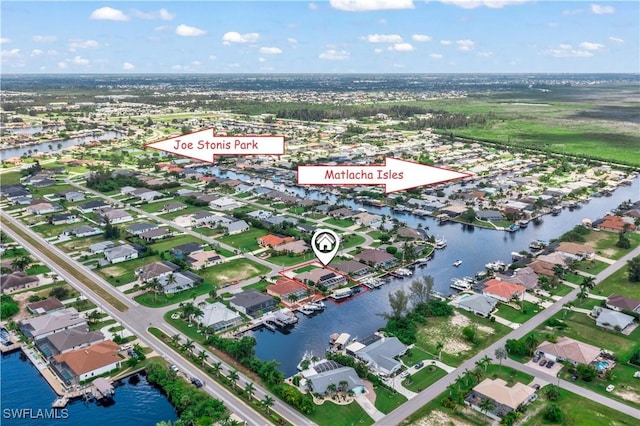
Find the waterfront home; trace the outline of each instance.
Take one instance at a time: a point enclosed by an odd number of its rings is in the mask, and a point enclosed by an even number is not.
[[[104,251],[110,248],[115,247],[115,243],[111,241],[100,241],[89,246],[89,252],[92,254],[97,254],[104,253]]]
[[[202,307],[203,315],[197,319],[200,323],[200,324],[211,329],[216,332],[231,328],[242,322],[242,318],[240,314],[230,309],[222,303],[218,302],[213,303],[207,303]]]
[[[194,242],[189,242],[191,243],[187,243],[171,248],[171,254],[178,258],[182,258],[196,252],[202,252],[203,250],[202,246],[198,243]]]
[[[28,311],[36,315],[42,315],[57,311],[64,309],[64,305],[55,297],[51,297],[37,302],[29,303],[27,306]]]
[[[83,220],[73,213],[64,213],[57,215],[53,215],[48,218],[48,222],[53,225],[68,224],[79,222]]]
[[[383,337],[369,344],[355,352],[355,356],[366,363],[375,373],[384,376],[390,376],[400,370],[403,364],[397,358],[406,353],[408,347],[399,341],[397,337]]]
[[[388,269],[394,266],[398,261],[393,255],[383,250],[377,249],[364,249],[363,251],[355,255],[354,254],[354,259],[375,268],[379,268]]]
[[[31,337],[35,339],[39,339],[55,333],[61,331],[77,327],[86,327],[87,323],[85,319],[81,317],[75,308],[67,308],[32,318],[21,321],[18,326],[27,337]]]
[[[39,282],[39,278],[36,276],[31,276],[23,272],[20,271],[9,274],[5,274],[0,276],[0,288],[2,293],[10,293],[19,290],[26,289],[38,286]]]
[[[112,264],[123,262],[129,260],[138,258],[138,251],[132,246],[128,244],[123,244],[123,245],[112,247],[104,251],[104,256],[107,261]]]
[[[285,303],[292,301],[298,301],[303,299],[310,293],[309,289],[297,281],[286,277],[279,277],[275,284],[271,284],[266,287],[267,294],[274,297],[277,297]]]
[[[359,277],[370,273],[372,269],[368,266],[363,263],[353,260],[348,260],[333,264],[329,265],[346,276]]]
[[[120,346],[111,340],[107,340],[81,349],[75,350],[54,356],[53,361],[50,365],[61,379],[68,384],[75,384],[92,378],[119,368],[122,360],[118,355]]]
[[[294,237],[286,236],[279,236],[271,234],[267,235],[263,236],[256,239],[257,243],[262,247],[267,247],[272,248],[279,245],[288,242],[296,240]]]
[[[81,225],[76,227],[67,229],[64,230],[61,235],[66,236],[74,236],[80,238],[88,237],[90,236],[102,234],[103,230],[99,228],[86,225]]]
[[[602,328],[604,328],[610,331],[622,332],[634,322],[634,317],[630,315],[598,306],[595,306],[592,311],[591,316],[596,318],[596,325]]]
[[[238,220],[233,222],[224,224],[221,225],[225,230],[227,235],[232,235],[244,232],[249,230],[249,226],[247,222],[243,220]]]
[[[531,267],[527,266],[526,267],[520,268],[514,271],[509,276],[509,271],[502,273],[496,273],[495,278],[501,281],[509,282],[509,283],[521,285],[525,287],[530,290],[537,288],[539,280],[539,275]]]
[[[144,283],[150,281],[154,279],[163,277],[180,270],[179,266],[167,261],[158,261],[143,266],[138,268],[134,271],[140,282]]]
[[[197,270],[212,266],[223,262],[223,258],[214,250],[207,250],[209,251],[194,252],[186,256],[184,260],[192,269]]]
[[[515,299],[522,300],[527,287],[521,285],[495,279],[490,279],[485,284],[482,294],[496,299],[503,302],[508,303]]]
[[[626,310],[640,313],[640,300],[635,299],[616,294],[612,294],[607,298],[606,303],[606,307],[613,310],[618,311],[622,311]]]
[[[365,393],[365,388],[364,384],[352,367],[346,367],[329,360],[321,360],[312,367],[301,372],[302,377],[305,379],[308,386],[314,394],[326,395],[339,390],[344,392],[351,391],[356,394]],[[301,382],[302,387],[306,383]]]
[[[317,287],[318,288],[322,288],[326,290],[336,287],[344,285],[347,283],[347,279],[342,275],[324,268],[317,268],[310,271],[307,271],[297,275],[294,277],[304,283],[308,283]]]
[[[344,207],[328,211],[327,214],[329,216],[335,218],[343,219],[347,219],[352,217],[357,214],[357,212],[348,208]]]
[[[93,200],[86,203],[77,206],[76,209],[80,212],[85,214],[90,213],[94,212],[93,211],[105,208],[110,207],[109,204],[106,203],[100,200]]]
[[[487,378],[474,387],[470,393],[465,396],[465,404],[493,419],[498,421],[510,412],[516,410],[523,405],[527,404],[535,399],[535,389],[519,382],[514,383],[513,386],[508,386],[506,381],[499,379],[491,379]],[[482,401],[488,399],[494,402],[494,409],[487,411],[481,408]]]
[[[425,230],[421,228],[413,228],[404,226],[398,229],[397,234],[399,238],[413,240],[425,240],[428,236]]]
[[[476,217],[478,220],[485,221],[494,221],[492,222],[502,221],[505,219],[503,215],[500,211],[496,210],[478,210],[476,213]]]
[[[144,232],[156,229],[158,228],[158,225],[154,223],[144,222],[140,223],[138,223],[131,225],[126,228],[126,231],[131,234],[136,236]]]
[[[555,248],[555,252],[572,259],[577,260],[592,259],[595,255],[594,249],[587,245],[571,242],[560,242]]]
[[[381,226],[383,218],[381,215],[371,214],[367,212],[362,212],[352,216],[351,219],[355,221],[356,224],[373,228],[378,228]]]
[[[489,317],[494,310],[498,302],[495,298],[480,294],[474,294],[468,295],[464,295],[456,299],[453,303],[453,305],[459,308],[483,317]]]
[[[57,332],[42,338],[35,341],[36,347],[48,358],[60,354],[86,347],[105,340],[104,334],[99,331],[90,331],[85,327],[77,327]]]
[[[610,215],[606,215],[602,220],[602,221],[598,223],[597,227],[602,230],[612,231],[617,232],[621,232],[626,230],[631,231],[635,231],[636,227],[632,220],[628,221],[623,217]]]
[[[566,337],[558,337],[555,343],[547,341],[542,342],[536,349],[544,357],[556,361],[568,361],[575,365],[581,364],[588,365],[595,361],[601,355],[601,349],[591,345]]]
[[[273,297],[263,294],[254,289],[250,289],[237,294],[232,298],[229,301],[230,306],[240,312],[253,317],[258,317],[264,313],[272,311],[276,307],[277,303]]]

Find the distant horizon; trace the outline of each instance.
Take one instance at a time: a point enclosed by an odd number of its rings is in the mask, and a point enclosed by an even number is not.
[[[2,73],[0,71],[0,76],[28,76],[32,75],[39,76],[73,76],[96,75],[112,75],[133,77],[138,76],[163,75],[182,76],[230,75],[248,75],[252,76],[271,75],[369,75],[373,76],[380,75],[471,75],[564,75],[631,75],[640,76],[640,72],[529,72],[524,71],[520,72],[381,72],[383,73],[365,72],[206,72],[194,73],[160,72],[129,73],[121,72],[78,72],[74,73],[52,72]]]

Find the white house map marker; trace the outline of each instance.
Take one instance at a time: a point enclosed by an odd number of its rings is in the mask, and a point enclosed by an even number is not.
[[[317,229],[313,235],[311,241],[311,246],[318,260],[325,266],[329,264],[335,257],[338,251],[340,242],[340,238],[338,234],[332,230],[328,229]]]

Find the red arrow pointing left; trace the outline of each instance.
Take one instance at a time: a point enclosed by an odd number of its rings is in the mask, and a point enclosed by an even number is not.
[[[283,155],[285,147],[284,136],[240,136],[236,135],[228,136],[215,136],[215,128],[211,128],[146,144],[143,146],[170,153],[207,162],[213,162],[215,155],[236,155],[240,156],[255,155]]]

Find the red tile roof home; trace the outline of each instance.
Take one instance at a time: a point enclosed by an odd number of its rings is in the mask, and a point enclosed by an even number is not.
[[[272,296],[279,297],[284,300],[286,296],[292,293],[302,292],[303,293],[307,291],[307,287],[296,281],[286,277],[282,277],[277,280],[275,284],[268,285],[266,289],[267,293]]]
[[[524,286],[503,281],[500,281],[496,279],[491,279],[486,282],[483,292],[484,295],[490,296],[503,301],[510,301],[516,295],[519,299],[523,295],[526,290]]]
[[[616,231],[621,231],[625,230],[625,225],[629,231],[633,231],[637,228],[634,224],[625,222],[621,217],[617,216],[608,215],[604,217],[603,222],[599,226],[600,229]]]
[[[64,363],[78,376],[121,361],[118,353],[120,346],[111,340],[107,340],[84,348],[57,355],[54,358],[57,363]]]
[[[274,235],[270,234],[264,236],[257,239],[258,244],[264,247],[274,247],[287,242],[296,240],[292,237],[281,237]]]

